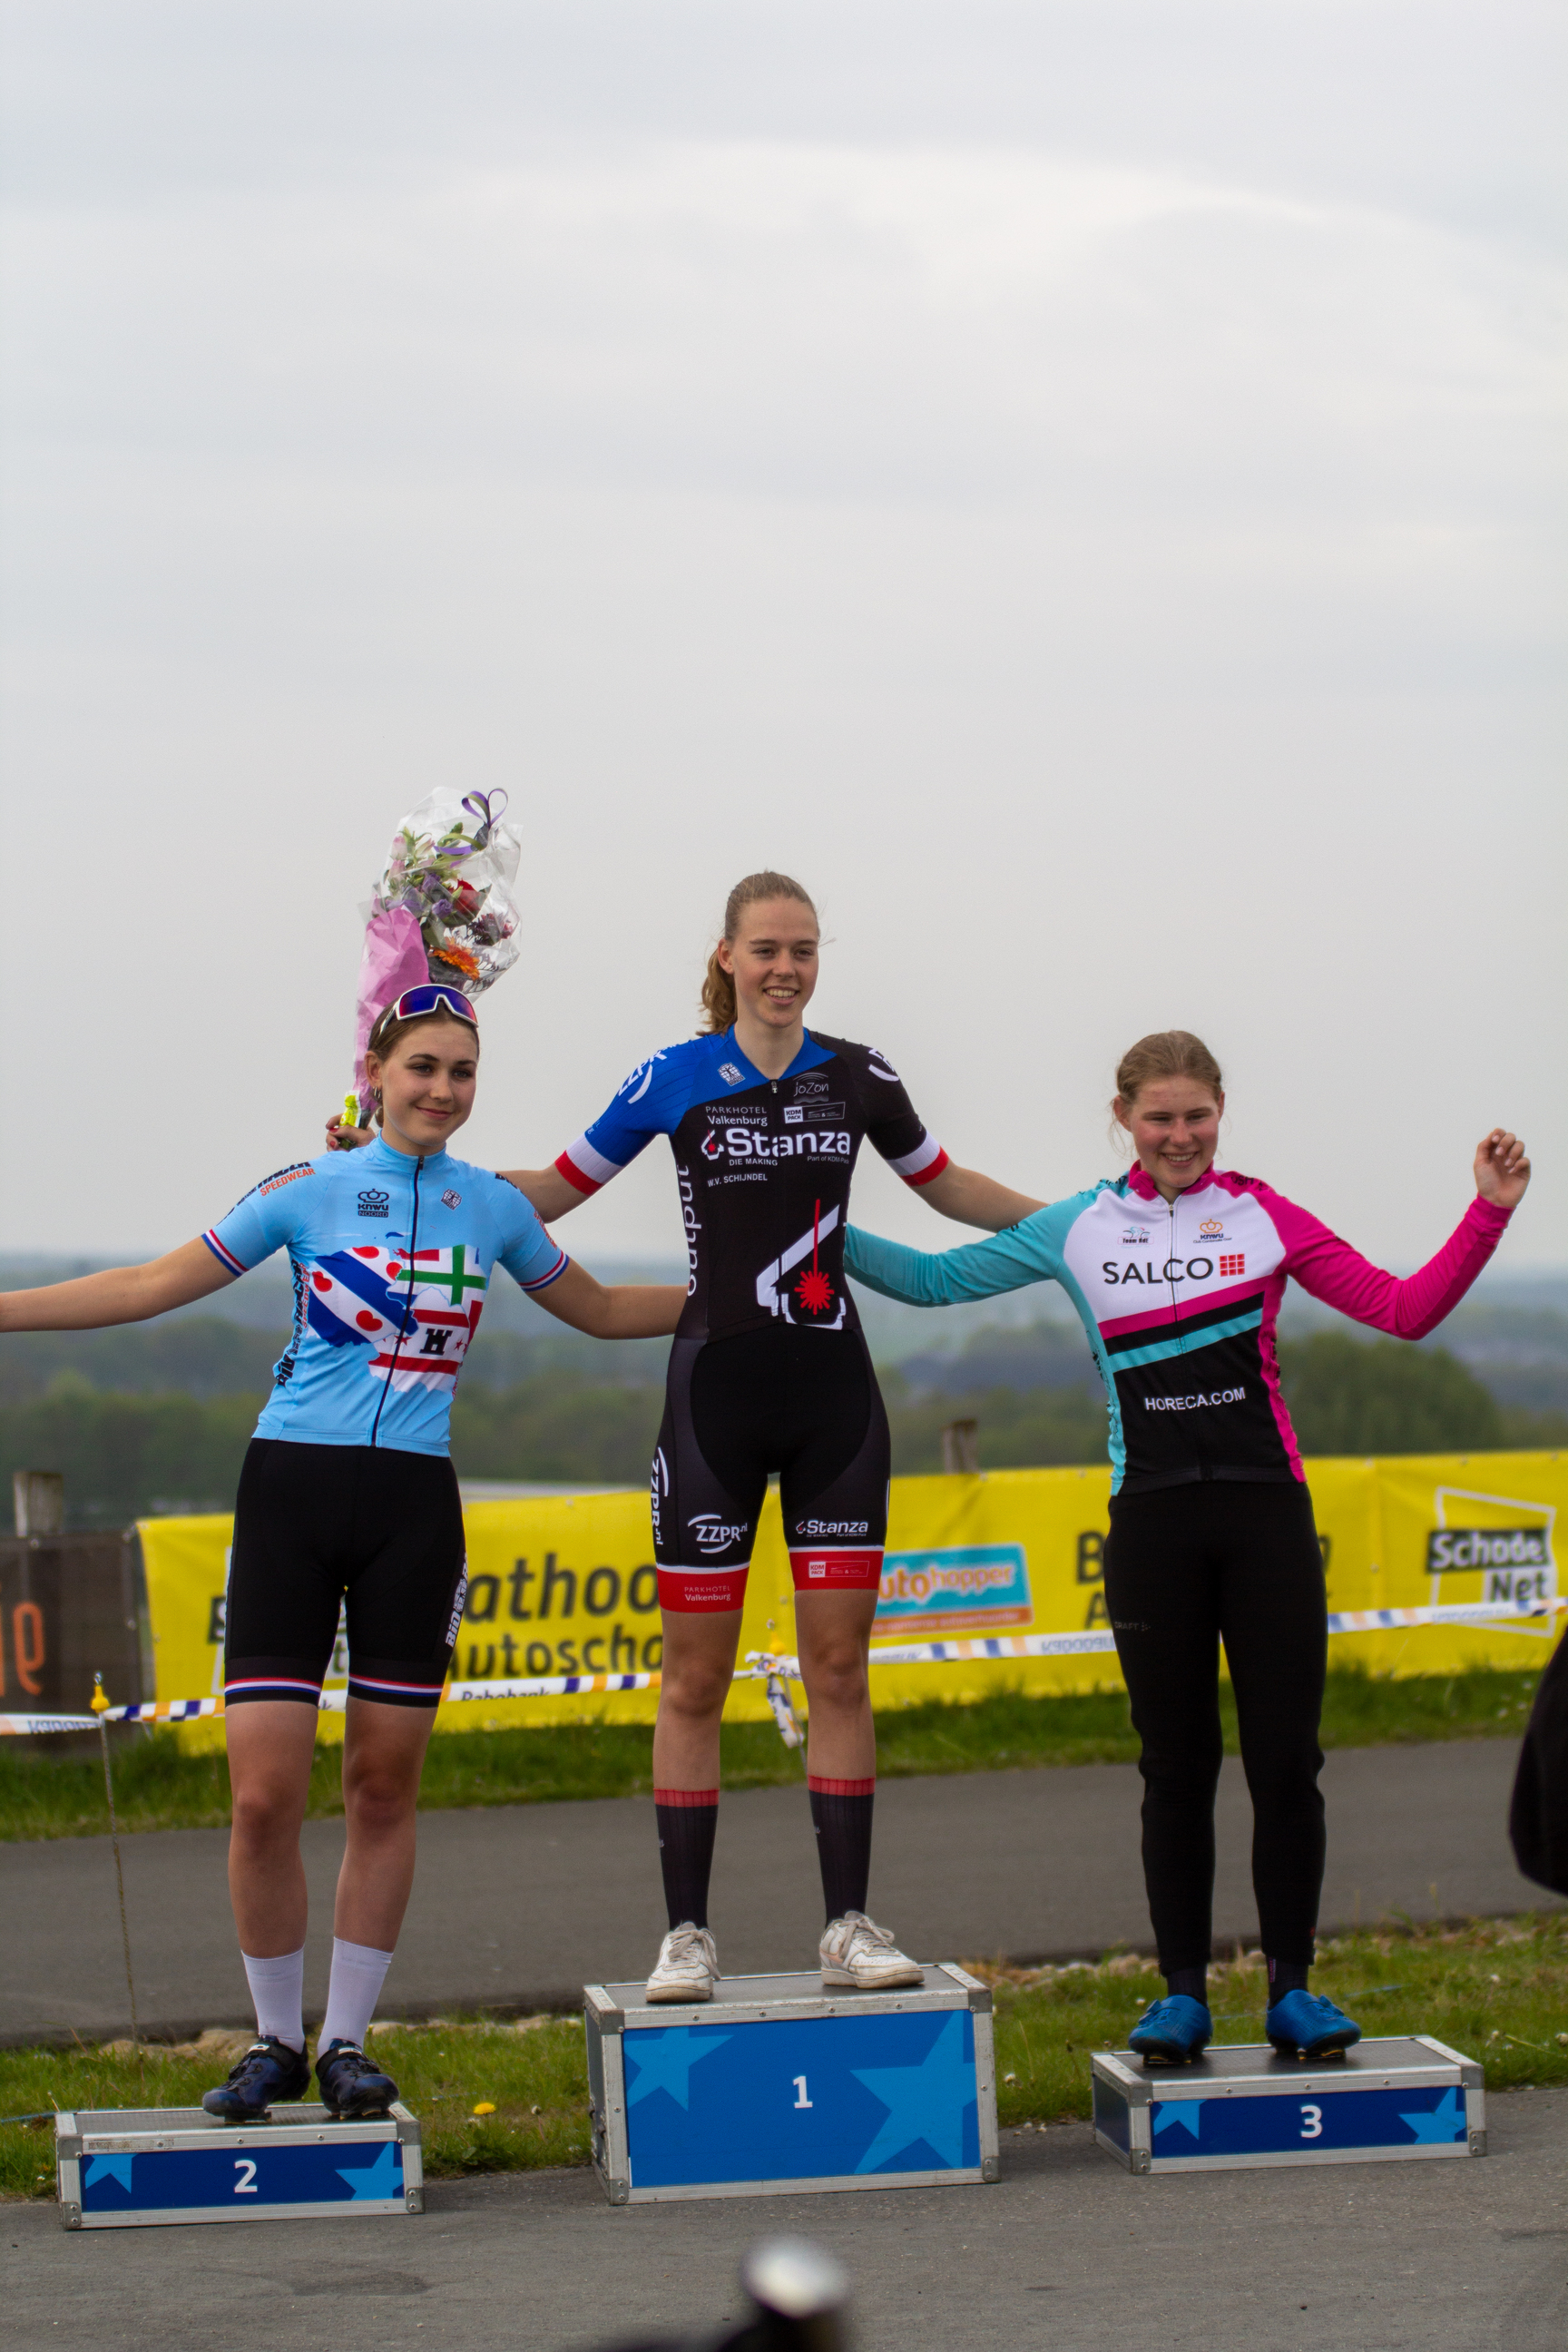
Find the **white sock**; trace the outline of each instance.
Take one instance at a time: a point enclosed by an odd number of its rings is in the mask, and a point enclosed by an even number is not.
[[[258,2036],[274,2036],[300,2053],[303,2051],[305,2039],[302,2014],[304,1947],[293,1953],[277,1957],[257,1958],[241,1953],[257,2016]]]
[[[394,1954],[334,1937],[326,2015],[318,2046],[324,2052],[334,2040],[342,2040],[362,2047]]]

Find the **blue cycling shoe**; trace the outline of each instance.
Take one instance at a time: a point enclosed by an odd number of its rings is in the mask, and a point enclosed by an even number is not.
[[[374,2063],[357,2045],[337,2038],[316,2059],[316,2072],[325,2105],[335,2119],[354,2119],[374,2116],[384,2116],[398,2096],[397,2084]]]
[[[1293,1989],[1268,2008],[1265,2032],[1279,2054],[1309,2059],[1338,2057],[1361,2039],[1361,2029],[1330,1998]]]
[[[271,2102],[298,2102],[310,2088],[310,2068],[304,2053],[272,2036],[260,2038],[247,2050],[223,2084],[203,2095],[202,2106],[206,2113],[226,2123],[252,2123],[266,2120]]]
[[[1129,2036],[1129,2047],[1142,2057],[1145,2066],[1186,2064],[1201,2057],[1213,2034],[1213,2020],[1206,2005],[1188,1996],[1168,1996],[1152,2002]]]

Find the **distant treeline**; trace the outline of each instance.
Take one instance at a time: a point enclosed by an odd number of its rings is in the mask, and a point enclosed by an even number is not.
[[[94,1334],[20,1336],[0,1342],[0,1479],[19,1468],[63,1471],[72,1524],[101,1527],[158,1510],[226,1509],[280,1339],[215,1319]],[[638,1486],[645,1477],[662,1409],[663,1341],[622,1350],[489,1334],[454,1403],[453,1454],[460,1476],[496,1481]],[[1310,1454],[1475,1451],[1568,1444],[1568,1414],[1501,1403],[1476,1374],[1447,1351],[1324,1332],[1280,1346],[1282,1380],[1303,1450]],[[1094,1464],[1105,1459],[1105,1399],[1079,1345],[1075,1379],[1063,1378],[1070,1333],[1047,1338],[1015,1333],[983,1334],[957,1360],[931,1357],[882,1371],[897,1474],[939,1470],[942,1426],[955,1418],[976,1418],[984,1468]],[[1037,1370],[1034,1385],[1011,1384],[1007,1372]],[[963,1376],[946,1388],[931,1384],[961,1364]],[[980,1370],[1003,1375],[984,1388],[973,1383]]]

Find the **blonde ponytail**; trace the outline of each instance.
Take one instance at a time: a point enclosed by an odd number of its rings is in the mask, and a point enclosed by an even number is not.
[[[790,899],[807,907],[816,917],[815,904],[802,886],[784,874],[765,869],[744,877],[730,893],[726,904],[722,939],[732,945],[743,910],[750,905],[769,900]],[[717,948],[710,955],[700,996],[707,1034],[721,1034],[733,1025],[738,1009],[733,977],[721,965]]]

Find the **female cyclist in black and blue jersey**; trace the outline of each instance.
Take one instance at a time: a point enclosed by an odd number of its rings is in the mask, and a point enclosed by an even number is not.
[[[650,2000],[710,1999],[718,1973],[706,1905],[718,1808],[720,1720],[735,1662],[746,1577],[769,1475],[776,1471],[797,1603],[797,1639],[810,1715],[808,1781],[828,1921],[819,1948],[825,1983],[868,1988],[919,1982],[921,1969],[866,1916],[876,1757],[866,1662],[887,1528],[889,1446],[887,1420],[842,1266],[849,1185],[863,1139],[940,1213],[991,1232],[1019,1220],[1038,1204],[979,1173],[954,1166],[921,1124],[896,1072],[874,1049],[805,1030],[804,1017],[818,978],[819,929],[810,898],[788,877],[763,871],[736,886],[703,990],[707,1032],[660,1052],[633,1072],[601,1118],[549,1169],[508,1172],[548,1221],[583,1203],[658,1135],[668,1136],[675,1158],[689,1267],[652,1474],[653,1520],[664,1633],[662,1680],[654,1745],[655,1793],[669,1931],[648,1984]]]
[[[381,1133],[361,1154],[297,1163],[268,1175],[202,1236],[158,1261],[0,1297],[0,1331],[89,1328],[144,1319],[218,1291],[284,1247],[294,1273],[295,1324],[240,1475],[226,1612],[226,1731],[233,1803],[229,1883],[259,2039],[203,2105],[226,2122],[252,2122],[310,2086],[302,2013],[307,1890],[300,1850],[322,1683],[346,1601],[350,1677],[342,1768],[346,1832],[327,2007],[316,2066],[324,2101],[339,2116],[384,2112],[396,2089],[362,2048],[412,1888],[418,1780],[464,1602],[465,1531],[447,1446],[451,1396],[498,1265],[560,1320],[604,1338],[670,1333],[685,1300],[679,1287],[602,1286],[562,1254],[520,1192],[489,1171],[452,1157],[445,1147],[472,1112],[479,1042],[471,1005],[453,988],[413,988],[384,1011],[372,1032],[367,1068],[380,1104]]]
[[[927,1306],[983,1298],[1045,1278],[1058,1281],[1077,1307],[1107,1390],[1113,1480],[1104,1569],[1107,1605],[1142,1747],[1144,1868],[1167,1998],[1152,2004],[1130,2038],[1147,2063],[1178,2063],[1199,2056],[1213,2033],[1205,1990],[1214,1872],[1214,1805],[1222,1753],[1217,1674],[1222,1640],[1236,1697],[1242,1756],[1256,1817],[1252,1865],[1270,1987],[1266,2032],[1279,2049],[1315,2057],[1341,2053],[1360,2032],[1332,2003],[1307,1990],[1325,1855],[1318,1731],[1326,1664],[1325,1580],[1302,1466],[1279,1382],[1274,1326],[1287,1278],[1357,1320],[1411,1339],[1425,1336],[1455,1307],[1489,1259],[1529,1181],[1529,1163],[1516,1137],[1495,1129],[1475,1153],[1476,1198],[1437,1256],[1404,1282],[1381,1272],[1317,1220],[1258,1180],[1214,1169],[1224,1097],[1218,1064],[1196,1037],[1176,1030],[1143,1038],[1119,1066],[1114,1113],[1137,1151],[1132,1171],[1042,1209],[995,1239],[931,1257],[852,1229],[845,1263],[853,1278],[891,1297]]]

